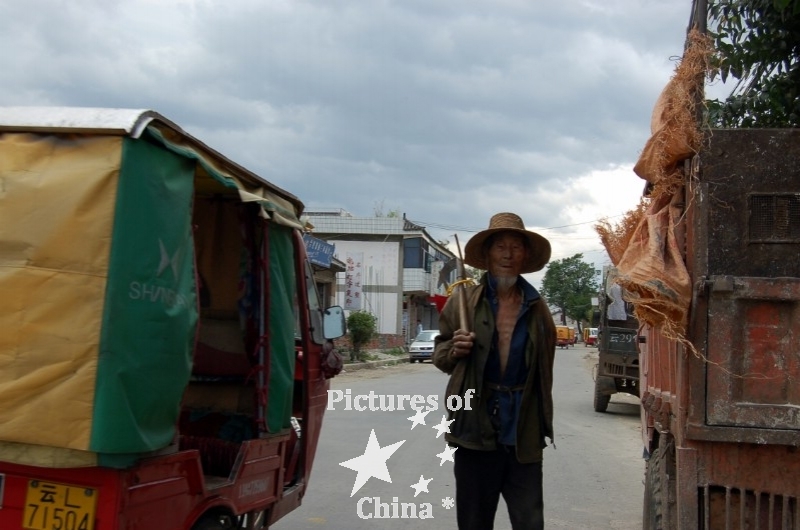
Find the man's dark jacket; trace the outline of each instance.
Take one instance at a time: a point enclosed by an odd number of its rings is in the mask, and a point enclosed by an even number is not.
[[[450,376],[446,391],[446,398],[452,395],[461,395],[461,410],[449,411],[453,423],[445,437],[448,442],[474,450],[496,450],[496,436],[489,417],[486,404],[491,390],[484,387],[484,373],[495,327],[494,315],[484,294],[487,288],[487,277],[485,273],[479,285],[468,286],[463,293],[455,293],[449,298],[440,315],[438,335],[432,362]],[[528,370],[517,427],[516,452],[518,460],[523,464],[542,461],[542,450],[546,445],[545,436],[553,440],[553,402],[552,398],[553,370],[556,341],[556,332],[551,313],[544,299],[540,297],[527,302],[531,305],[526,314],[528,337],[525,354]],[[470,355],[459,359],[451,357],[453,332],[460,328],[458,297],[466,293],[469,328],[476,335]],[[465,409],[465,391],[475,389],[470,411]]]

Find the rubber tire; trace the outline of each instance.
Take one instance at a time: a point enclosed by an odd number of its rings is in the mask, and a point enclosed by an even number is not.
[[[192,528],[192,530],[230,530],[233,526],[228,526],[220,522],[218,518],[211,516],[205,516],[196,523]]]
[[[649,459],[645,459],[644,488],[642,507],[642,530],[652,530],[651,526],[651,498],[652,494],[649,473],[650,475],[650,459],[653,459],[651,454]]]
[[[596,412],[604,413],[607,409],[610,401],[610,395],[602,393],[596,378],[595,383],[594,396],[593,405]]]
[[[643,530],[670,530],[677,525],[675,466],[673,443],[670,435],[662,435],[658,448],[654,450],[646,463],[645,480],[645,492],[643,516]]]
[[[660,451],[657,447],[652,453],[649,460],[646,462],[645,479],[645,491],[643,521],[643,528],[646,530],[663,530],[663,491],[660,472],[659,465],[662,460]]]

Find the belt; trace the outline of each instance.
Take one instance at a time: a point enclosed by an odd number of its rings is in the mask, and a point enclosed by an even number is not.
[[[511,392],[515,391],[524,390],[525,384],[514,385],[512,386],[501,385],[491,382],[486,381],[483,385],[492,390],[502,392]]]

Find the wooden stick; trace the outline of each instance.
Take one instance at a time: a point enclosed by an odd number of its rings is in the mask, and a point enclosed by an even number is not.
[[[466,290],[464,280],[466,280],[466,271],[463,259],[460,245],[457,234],[454,235],[458,253],[458,259],[457,264],[459,279],[462,280],[456,287],[457,291],[459,306],[460,325],[463,330],[469,332],[469,324],[467,307]]]

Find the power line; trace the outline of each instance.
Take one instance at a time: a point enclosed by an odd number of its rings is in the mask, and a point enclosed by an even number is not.
[[[446,230],[453,230],[459,232],[477,233],[484,229],[483,227],[479,228],[458,226],[459,225],[451,225],[418,220],[411,221],[421,226]],[[547,227],[539,228],[539,230],[553,230],[596,223],[602,220],[617,218],[626,215],[625,213],[612,216],[604,216],[603,218],[594,220],[570,224],[551,227]]]

